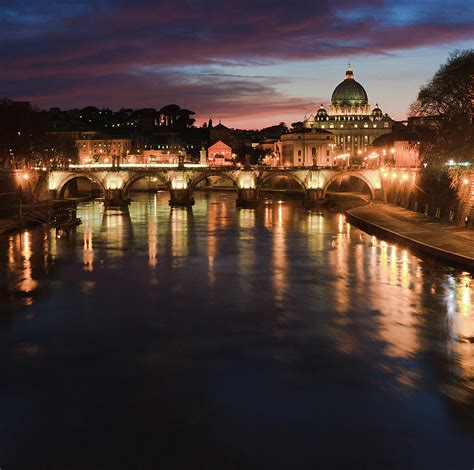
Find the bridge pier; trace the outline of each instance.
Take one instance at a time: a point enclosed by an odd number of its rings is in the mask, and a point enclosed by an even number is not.
[[[256,208],[259,204],[258,196],[256,188],[239,188],[238,193],[238,197],[236,201],[237,207],[244,208]]]
[[[319,207],[325,202],[325,198],[323,198],[323,190],[321,189],[308,189],[306,193],[305,199],[303,201],[303,206],[307,209],[309,209]]]
[[[169,201],[169,205],[172,207],[190,207],[194,205],[195,201],[191,194],[190,190],[188,188],[184,189],[171,189],[170,192],[171,199]]]
[[[120,208],[127,207],[131,202],[129,198],[124,198],[123,191],[120,189],[107,189],[105,194],[104,207],[107,208]]]

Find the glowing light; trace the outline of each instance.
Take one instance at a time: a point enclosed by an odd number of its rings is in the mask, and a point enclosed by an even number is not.
[[[252,175],[253,174],[244,173],[244,172],[239,175],[239,187],[243,189],[254,189],[255,187],[255,181]]]
[[[175,189],[186,189],[187,187],[187,182],[183,175],[182,174],[178,174],[171,182],[172,188]]]
[[[133,163],[123,163],[119,165],[121,169],[130,168],[144,169],[153,168],[177,168],[179,164],[163,163],[149,163],[145,164]],[[104,168],[112,168],[112,164],[88,163],[82,164],[73,164],[69,165],[69,168],[74,169],[83,169]],[[187,168],[200,168],[207,167],[210,165],[204,164],[198,164],[186,163],[183,165]]]
[[[461,293],[460,304],[460,312],[462,316],[467,317],[471,315],[472,309],[472,296],[471,281],[471,277],[469,273],[463,272],[461,279],[461,288],[460,295]]]
[[[345,218],[343,214],[339,214],[338,231],[339,233],[343,233],[344,221],[345,223]]]

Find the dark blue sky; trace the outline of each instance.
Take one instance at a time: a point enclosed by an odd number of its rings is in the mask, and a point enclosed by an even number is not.
[[[27,99],[41,107],[79,107],[90,105],[113,107],[158,107],[173,102],[196,111],[199,124],[210,117],[238,127],[259,127],[283,121],[292,122],[329,100],[333,89],[342,79],[347,62],[351,60],[357,79],[365,86],[372,104],[378,102],[384,111],[399,119],[403,118],[418,89],[454,49],[474,46],[474,2],[455,0],[360,0],[264,1],[170,0],[28,1],[0,0],[0,55],[1,59],[0,95],[18,99]]]

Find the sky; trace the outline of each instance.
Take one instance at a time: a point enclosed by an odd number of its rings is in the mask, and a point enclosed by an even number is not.
[[[462,0],[218,0],[0,0],[0,96],[27,101],[45,110],[56,105],[62,108],[80,108],[90,105],[115,109],[151,107],[157,108],[174,103],[196,112],[197,126],[211,118],[232,127],[252,129],[284,122],[291,123],[316,110],[321,103],[327,104],[336,85],[343,80],[347,62],[351,62],[357,80],[365,87],[372,105],[376,103],[394,119],[404,119],[419,89],[454,50],[474,47],[474,2]]]

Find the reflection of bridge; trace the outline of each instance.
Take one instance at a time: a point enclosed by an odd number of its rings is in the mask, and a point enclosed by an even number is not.
[[[67,184],[77,178],[86,178],[97,183],[104,193],[106,205],[112,206],[126,203],[131,186],[141,178],[153,177],[170,191],[170,206],[189,206],[194,204],[193,193],[198,184],[210,177],[217,176],[229,180],[237,193],[237,205],[241,207],[255,207],[258,203],[259,191],[263,189],[263,185],[276,176],[286,176],[295,181],[301,188],[304,194],[304,203],[306,207],[313,207],[324,201],[329,186],[339,179],[350,176],[363,181],[368,188],[373,199],[383,199],[380,171],[375,169],[345,170],[322,168],[302,168],[232,167],[206,167],[201,165],[163,166],[151,165],[122,165],[119,169],[107,165],[87,166],[73,165],[67,170],[51,170],[48,176],[48,187],[53,198],[62,198]]]

